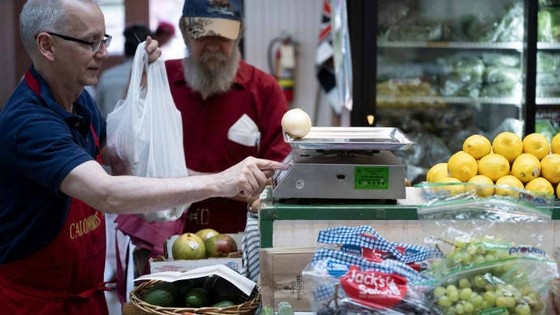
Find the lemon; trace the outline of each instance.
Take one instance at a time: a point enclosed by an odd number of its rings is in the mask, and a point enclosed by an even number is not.
[[[540,160],[550,153],[550,145],[548,140],[544,134],[538,133],[531,133],[523,138],[523,152],[532,154]]]
[[[478,174],[483,175],[489,177],[492,181],[496,181],[499,178],[510,173],[510,166],[509,162],[505,157],[500,154],[495,153],[491,153],[481,158],[478,162]]]
[[[503,155],[510,163],[514,161],[517,156],[523,152],[523,143],[520,137],[514,133],[510,132],[502,132],[493,139],[492,145],[492,152]]]
[[[553,153],[544,157],[541,161],[541,176],[548,180],[551,184],[558,184],[560,181],[560,154]]]
[[[549,181],[542,177],[538,177],[530,181],[525,185],[525,189],[529,191],[535,192],[541,194],[545,194],[554,195],[554,189],[552,185]]]
[[[488,197],[493,195],[494,193],[494,182],[488,176],[482,175],[474,175],[468,182],[476,185],[476,192],[478,196],[483,197]]]
[[[434,189],[434,190],[439,191],[444,191],[448,192],[450,196],[452,196],[466,192],[465,191],[465,186],[462,181],[456,178],[452,177],[445,177],[437,180],[436,183],[438,183],[443,184],[435,188]],[[450,185],[445,185],[445,184],[449,184]]]
[[[495,194],[503,196],[510,196],[518,199],[519,193],[519,189],[524,189],[524,184],[516,177],[512,175],[506,175],[501,177],[496,181]]]
[[[551,140],[551,149],[552,153],[556,153],[560,154],[560,133],[557,133]]]
[[[556,187],[556,197],[559,198],[560,198],[560,185],[559,183]]]
[[[475,158],[469,154],[463,151],[459,151],[452,155],[449,159],[447,163],[448,171],[450,176],[458,179],[463,182],[467,182],[473,176],[477,175],[478,167],[477,162]]]
[[[541,172],[541,167],[540,160],[535,156],[531,154],[527,153],[523,153],[516,158],[512,164],[511,169],[511,175],[513,175],[519,179],[524,183],[526,183],[535,178],[539,177]]]
[[[491,149],[491,142],[483,135],[476,134],[470,136],[464,141],[463,146],[463,151],[472,155],[475,159],[479,159],[486,155],[490,153]]]
[[[432,166],[428,171],[426,175],[426,179],[428,183],[432,183],[437,181],[437,180],[441,178],[447,177],[449,176],[448,174],[447,163],[441,162],[443,163],[438,163]]]

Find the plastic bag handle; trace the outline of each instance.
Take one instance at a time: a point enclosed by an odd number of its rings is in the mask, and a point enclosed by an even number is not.
[[[141,42],[137,47],[133,61],[131,71],[130,79],[127,93],[126,98],[127,102],[125,104],[132,100],[136,100],[141,99],[141,79],[145,69],[147,73],[148,65],[148,57],[144,47],[145,47],[145,42]]]

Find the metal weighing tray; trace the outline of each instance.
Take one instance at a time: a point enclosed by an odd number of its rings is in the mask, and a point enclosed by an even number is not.
[[[284,133],[284,140],[291,145],[293,150],[307,150],[311,149],[316,150],[349,150],[353,151],[360,150],[385,150],[389,151],[398,150],[404,150],[411,147],[413,143],[408,137],[397,128],[385,127],[312,127],[307,135],[302,138],[295,139]]]
[[[297,162],[304,161],[309,162],[309,157],[314,158],[323,159],[324,156],[330,155],[369,154],[373,152],[403,150],[409,149],[414,143],[403,133],[398,128],[380,127],[312,127],[307,135],[302,138],[295,139],[284,133],[284,139],[292,148],[292,159]]]

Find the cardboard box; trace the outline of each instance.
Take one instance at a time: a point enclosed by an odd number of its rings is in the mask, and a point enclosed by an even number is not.
[[[242,263],[241,253],[234,253],[232,256],[223,258],[210,258],[195,260],[174,260],[172,254],[172,244],[179,235],[174,235],[167,240],[165,244],[165,258],[152,258],[149,260],[150,268],[150,273],[154,273],[166,271],[174,271],[185,272],[200,267],[221,264],[225,265],[241,273]],[[242,233],[238,233],[236,234],[229,234],[235,239],[239,249],[240,249],[241,243]]]
[[[315,252],[315,248],[266,248],[260,250],[260,279],[262,302],[263,306],[267,305],[272,307],[276,310],[279,302],[285,301],[291,304],[294,311],[301,311],[306,312],[311,310],[311,305],[309,301],[311,293],[306,290],[303,283],[301,273],[313,256]]]

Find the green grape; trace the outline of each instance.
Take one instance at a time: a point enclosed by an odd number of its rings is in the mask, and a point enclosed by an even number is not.
[[[456,292],[454,293],[458,292],[458,288],[455,285],[451,284],[446,287],[447,294],[450,295],[450,294]]]
[[[434,296],[434,297],[438,298],[446,294],[447,294],[447,292],[446,288],[439,286],[435,288],[433,292]]]
[[[474,307],[478,307],[478,306],[482,305],[483,300],[484,300],[482,296],[476,293],[473,293],[470,299],[470,301]]]
[[[449,294],[448,295],[450,299],[452,302],[456,302],[459,301],[460,298],[459,293],[458,291],[454,291]]]
[[[474,259],[475,256],[471,254],[466,253],[465,255],[464,253],[460,261],[461,265],[466,266],[471,265],[473,263]]]
[[[459,296],[462,301],[466,301],[470,300],[471,297],[473,292],[472,293],[472,289],[469,288],[465,288],[461,290]]]
[[[486,283],[485,279],[480,275],[476,275],[473,279],[473,286],[477,289],[482,289],[485,287]]]
[[[491,303],[485,300],[484,299],[480,306],[480,310],[485,310],[493,307],[494,306],[493,303]]]
[[[487,254],[484,256],[485,262],[491,262],[496,261],[496,257],[492,254]]]
[[[496,306],[499,307],[514,308],[516,304],[516,300],[514,297],[510,296],[497,296],[495,302]]]
[[[438,301],[438,305],[441,307],[446,308],[451,306],[452,304],[452,302],[449,296],[444,295],[444,296],[439,297]]]
[[[465,314],[464,308],[462,304],[458,304],[454,306],[456,307],[455,308],[456,314]]]
[[[531,308],[526,304],[517,304],[515,308],[515,314],[520,315],[530,315],[531,313]]]
[[[502,287],[498,287],[494,292],[494,293],[496,297],[496,298],[505,296],[504,292],[505,292]]]
[[[459,288],[471,288],[471,281],[470,283],[469,279],[465,278],[461,278],[459,281],[458,286],[459,284]]]
[[[465,302],[461,305],[463,305],[463,309],[465,314],[469,314],[473,312],[474,308],[474,306],[469,302]]]
[[[487,291],[483,294],[483,298],[485,302],[487,302],[490,307],[494,305],[495,305],[496,295],[494,291]]]
[[[445,313],[447,315],[455,315],[457,314],[455,308],[453,307],[449,308],[448,308]]]
[[[461,248],[466,247],[472,242],[465,240],[461,240],[460,238],[456,238],[453,244],[455,248]]]
[[[474,263],[477,264],[482,264],[486,262],[485,257],[481,255],[480,256],[476,256]]]
[[[516,306],[517,302],[515,297],[511,296],[507,297],[505,297],[505,299],[506,307],[509,308],[513,309]]]

